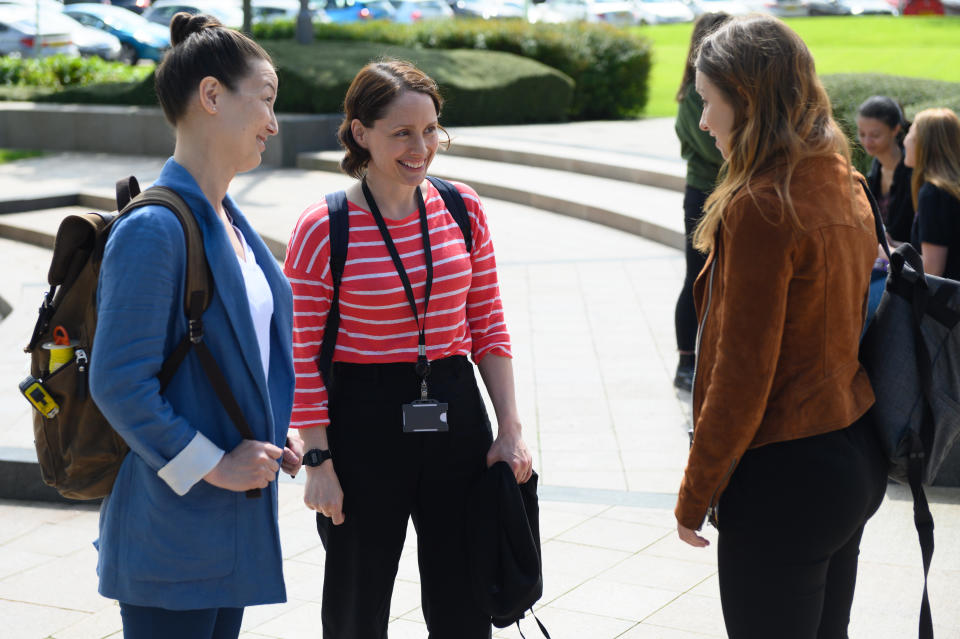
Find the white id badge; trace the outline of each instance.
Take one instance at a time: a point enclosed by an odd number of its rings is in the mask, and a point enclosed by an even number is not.
[[[403,432],[407,433],[426,432],[445,432],[450,430],[447,421],[448,404],[437,402],[433,400],[418,400],[402,406],[403,418]]]

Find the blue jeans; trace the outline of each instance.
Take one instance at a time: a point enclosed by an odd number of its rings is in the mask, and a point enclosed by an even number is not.
[[[239,635],[244,608],[215,608],[192,610],[169,610],[161,608],[137,606],[120,602],[124,639],[236,639]]]

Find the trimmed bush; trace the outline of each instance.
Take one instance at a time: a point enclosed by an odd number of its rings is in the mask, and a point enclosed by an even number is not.
[[[579,23],[561,24],[530,24],[523,21],[458,20],[432,21],[409,25],[380,22],[314,25],[318,40],[361,40],[428,49],[475,49],[506,52],[533,59],[561,71],[571,77],[576,85],[568,115],[577,119],[606,119],[638,116],[646,105],[651,64],[651,46],[647,39],[610,26]],[[293,22],[255,25],[254,32],[258,38],[279,40],[293,38]]]
[[[306,47],[291,41],[272,41],[266,43],[277,67],[280,85],[276,110],[285,113],[338,113],[350,82],[362,66],[377,57],[390,56],[408,59],[419,65],[439,83],[445,102],[443,122],[450,125],[475,125],[559,121],[565,119],[573,91],[573,81],[561,72],[535,61],[500,52],[460,50],[450,51],[416,49],[361,42],[317,42]],[[57,91],[46,87],[0,87],[0,99],[65,103],[158,106],[151,74],[140,81],[96,84]]]
[[[280,83],[277,109],[284,112],[335,113],[342,111],[342,102],[349,84],[359,69],[373,59],[385,56],[411,60],[437,81],[445,100],[443,123],[451,125],[470,125],[557,121],[564,119],[573,94],[573,82],[564,74],[535,61],[499,52],[462,50],[446,51],[415,49],[362,42],[317,42],[305,47],[290,41],[274,41],[264,43],[277,64]]]
[[[900,102],[909,121],[921,110],[933,107],[946,107],[960,113],[960,83],[878,74],[833,74],[820,77],[832,101],[834,116],[851,141],[854,152],[854,163],[861,172],[869,171],[870,159],[858,142],[856,124],[857,109],[862,102],[873,95],[886,95]]]
[[[84,86],[96,83],[123,82],[139,80],[150,74],[150,67],[131,67],[125,64],[108,62],[96,57],[86,58],[59,55],[46,58],[15,58],[8,56],[0,57],[0,86],[41,87],[51,89]]]

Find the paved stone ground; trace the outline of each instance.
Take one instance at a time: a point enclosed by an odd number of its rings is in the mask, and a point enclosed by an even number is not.
[[[688,397],[676,395],[671,385],[674,364],[673,307],[682,276],[683,258],[680,252],[610,229],[507,202],[485,201],[494,234],[507,319],[513,337],[521,413],[540,479],[546,591],[537,612],[556,638],[612,639],[724,637],[713,549],[696,550],[677,541],[671,507],[685,460]],[[0,502],[0,637],[78,639],[121,636],[118,607],[96,594],[96,510],[89,507]],[[892,485],[880,511],[867,528],[862,547],[860,579],[851,622],[851,638],[900,639],[915,635],[922,579],[908,490]],[[323,555],[311,514],[302,505],[299,483],[285,478],[280,485],[284,565],[290,599],[287,604],[249,608],[244,621],[244,637],[319,637]],[[29,328],[48,259],[45,251],[0,240],[0,297],[28,302],[0,324],[0,427],[0,446],[29,446],[28,423],[19,397],[7,391],[23,374],[10,354]],[[348,181],[341,176],[311,172],[262,170],[238,179],[232,191],[262,234],[284,243],[303,205]],[[960,544],[960,490],[931,489],[938,544],[930,584],[937,638],[960,638]],[[391,614],[390,637],[426,637],[420,606],[413,530],[401,561]],[[0,166],[0,192],[27,191],[23,167]],[[65,156],[59,180],[84,171],[84,157]],[[133,160],[100,158],[114,166],[129,166]],[[522,624],[527,637],[539,635],[527,619]],[[520,637],[513,628],[496,632],[497,637]],[[157,163],[142,159],[141,174]]]

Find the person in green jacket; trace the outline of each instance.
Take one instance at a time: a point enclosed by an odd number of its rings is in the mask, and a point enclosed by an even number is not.
[[[701,218],[705,201],[714,188],[723,160],[714,138],[699,127],[704,103],[694,87],[695,70],[694,65],[701,41],[730,17],[726,12],[703,13],[694,25],[683,78],[676,97],[679,104],[675,130],[681,144],[681,155],[687,163],[686,187],[683,204],[684,214],[686,270],[684,282],[675,309],[675,325],[679,360],[673,386],[685,391],[691,391],[695,367],[695,352],[698,323],[692,293],[693,283],[705,264],[705,255],[693,248],[691,241],[693,232]]]

